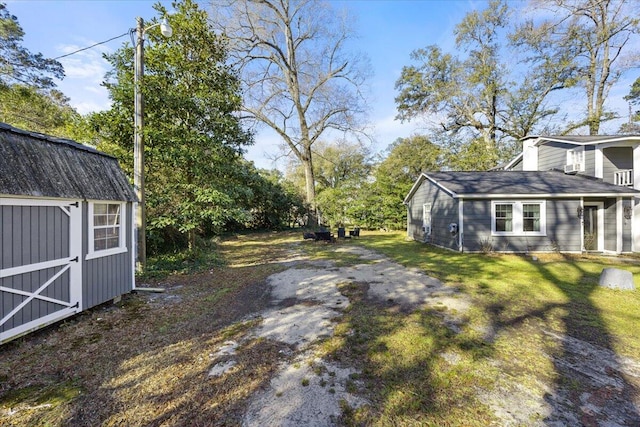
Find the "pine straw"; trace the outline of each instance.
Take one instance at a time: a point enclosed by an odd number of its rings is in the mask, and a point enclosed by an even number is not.
[[[0,426],[50,425],[98,426],[133,425],[238,425],[249,395],[267,384],[283,356],[282,345],[246,336],[258,320],[247,316],[261,310],[269,301],[264,279],[283,268],[279,264],[284,253],[268,243],[270,236],[252,236],[263,243],[246,248],[262,262],[248,266],[241,242],[237,240],[222,248],[227,258],[228,266],[193,275],[175,276],[154,285],[167,288],[166,294],[129,294],[117,305],[107,304],[0,347]],[[227,339],[242,342],[235,357],[237,365],[224,377],[209,377],[208,372],[220,359],[215,356],[216,351]]]

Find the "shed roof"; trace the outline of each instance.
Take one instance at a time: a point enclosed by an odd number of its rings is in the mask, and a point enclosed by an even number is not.
[[[18,129],[0,122],[0,195],[13,195],[46,198],[61,198],[95,200],[137,201],[132,187],[119,166],[117,159],[95,149],[70,140]]]
[[[640,191],[625,187],[607,183],[599,179],[581,175],[569,175],[557,170],[549,171],[493,171],[471,172],[426,172],[420,176],[407,196],[405,202],[409,200],[424,180],[429,180],[452,196],[458,198],[485,198],[490,197],[519,198],[546,197],[627,197],[640,196]]]

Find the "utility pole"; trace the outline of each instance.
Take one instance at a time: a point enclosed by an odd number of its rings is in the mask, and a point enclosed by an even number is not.
[[[144,271],[146,267],[146,207],[144,183],[144,137],[143,133],[144,121],[144,110],[142,90],[142,80],[144,72],[144,20],[138,16],[137,20],[135,53],[134,88],[134,159],[134,188],[138,201],[135,218],[136,230],[136,241],[137,253],[136,270],[140,272]]]

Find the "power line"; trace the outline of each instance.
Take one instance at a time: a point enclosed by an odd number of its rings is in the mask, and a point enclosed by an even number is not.
[[[101,42],[92,45],[87,47],[82,48],[67,54],[59,56],[52,59],[56,60],[73,55],[78,53],[95,47],[109,42],[122,37],[130,33],[131,30],[128,30],[128,31],[122,34]]]

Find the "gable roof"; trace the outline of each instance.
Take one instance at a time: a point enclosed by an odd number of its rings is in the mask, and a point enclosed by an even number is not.
[[[11,195],[46,198],[61,198],[93,200],[137,201],[132,187],[120,167],[116,158],[89,147],[70,140],[18,129],[0,122],[0,195],[6,196]]]
[[[556,170],[549,171],[498,171],[476,172],[428,172],[421,174],[404,200],[406,204],[425,179],[430,181],[454,198],[486,198],[490,197],[509,198],[528,198],[545,197],[550,198],[569,197],[627,197],[640,196],[640,191],[625,187],[606,183],[599,179],[580,175],[568,175]]]

